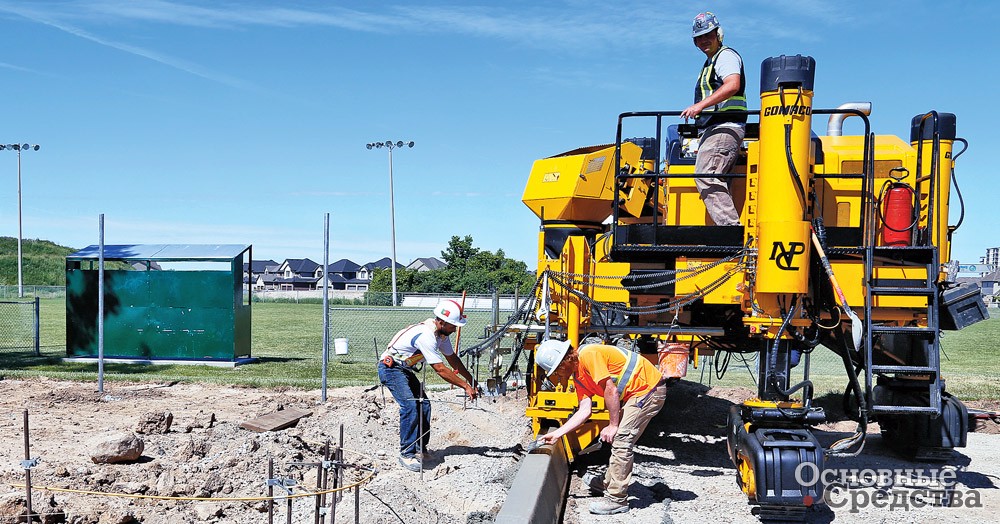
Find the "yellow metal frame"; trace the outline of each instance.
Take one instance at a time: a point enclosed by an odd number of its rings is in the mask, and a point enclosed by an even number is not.
[[[760,140],[747,140],[746,163],[733,170],[747,177],[732,179],[731,191],[746,232],[744,238],[757,250],[756,271],[738,275],[703,297],[704,304],[740,306],[752,338],[777,338],[782,321],[779,304],[786,304],[792,295],[814,293],[810,218],[821,217],[828,228],[861,228],[862,182],[859,178],[838,178],[837,174],[862,174],[865,151],[865,136],[819,136],[823,158],[811,136],[811,91],[764,92],[761,107],[786,107],[797,104],[810,110],[770,113],[760,118]],[[592,146],[535,161],[522,200],[543,221],[566,221],[566,227],[590,227],[589,232],[569,237],[557,258],[547,258],[544,249],[544,231],[538,236],[539,275],[547,269],[577,275],[572,290],[599,302],[647,306],[673,297],[629,293],[618,278],[638,269],[659,269],[654,263],[610,262],[613,227],[605,227],[592,246],[588,241],[611,214],[615,192],[615,146]],[[919,192],[917,225],[925,228],[932,219],[935,232],[932,242],[939,248],[941,262],[951,259],[947,227],[953,142],[941,140],[938,159],[932,159],[932,141],[923,143],[921,172],[917,172],[918,145],[887,134],[873,136],[874,183],[867,198],[878,198],[881,188],[896,175]],[[657,198],[661,226],[697,226],[711,223],[692,177],[661,177]],[[568,383],[551,392],[538,391],[535,384],[526,413],[536,434],[552,424],[564,424],[577,409],[577,397]],[[575,347],[591,322],[588,305],[568,290],[550,283],[549,291],[553,306],[549,320]],[[871,323],[927,326],[928,296],[875,295]],[[649,179],[630,179],[619,192],[619,225],[652,223],[648,208],[651,184]],[[865,300],[865,267],[860,259],[833,258],[831,266],[848,302],[860,313]],[[591,419],[565,439],[568,458],[597,440],[609,417],[600,398],[595,398]],[[875,260],[874,278],[884,281],[930,282],[924,265],[906,266],[886,260]],[[695,294],[737,267],[737,262],[727,262],[675,283],[675,297]],[[641,161],[641,148],[628,142],[621,144],[621,163],[631,173],[648,173],[654,168],[650,161]],[[678,256],[673,267],[683,272],[719,262],[719,258]],[[757,488],[749,461],[738,459],[741,485],[752,499]],[[801,247],[796,263],[778,267],[771,247],[780,244],[787,254]],[[802,202],[788,166],[789,154],[806,192],[815,191],[816,201]],[[759,407],[801,407],[800,401],[773,402],[750,398],[743,405]],[[663,175],[694,174],[694,165],[665,165]],[[939,163],[937,188],[927,187],[933,162]],[[936,199],[935,217],[928,217],[928,197],[933,191]],[[811,324],[810,318],[793,318],[789,324],[800,328]],[[844,318],[830,314],[820,319],[826,325]],[[790,126],[791,141],[786,152],[785,126]],[[695,341],[697,336],[683,336],[682,340]],[[689,313],[679,311],[682,323]],[[750,303],[751,289],[756,303]]]

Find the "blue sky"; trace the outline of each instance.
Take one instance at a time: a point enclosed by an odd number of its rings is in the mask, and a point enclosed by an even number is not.
[[[599,1],[595,0],[476,2],[102,0],[80,1],[0,1],[0,84],[4,96],[0,141],[42,144],[22,157],[24,235],[78,248],[98,242],[98,214],[105,213],[107,243],[253,243],[255,258],[323,258],[323,213],[331,213],[331,261],[347,257],[361,264],[390,254],[388,162],[385,150],[366,150],[365,143],[387,139],[416,141],[416,147],[393,153],[398,261],[438,255],[452,235],[472,235],[477,246],[535,264],[538,220],[519,200],[533,160],[578,147],[613,142],[617,114],[635,110],[681,110],[689,104],[703,56],[690,42],[691,17],[708,7],[720,17],[728,43],[745,57],[750,108],[759,108],[759,63],[770,55],[807,54],[817,59],[815,107],[833,107],[848,101],[873,101],[872,125],[877,133],[908,137],[910,117],[932,109],[957,113],[959,135],[971,142],[957,169],[967,206],[965,223],[957,235],[953,257],[971,264],[1000,241],[996,204],[996,66],[997,42],[991,35],[1000,22],[993,2],[743,1],[739,2]],[[0,151],[0,235],[17,235],[16,154]],[[815,119],[814,130],[825,132],[825,120]]]

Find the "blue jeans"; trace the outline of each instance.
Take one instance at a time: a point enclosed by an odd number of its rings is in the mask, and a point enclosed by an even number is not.
[[[398,367],[387,367],[384,363],[378,362],[378,377],[382,385],[388,388],[400,408],[400,455],[411,457],[425,449],[429,441],[430,432],[431,406],[426,394],[416,376],[415,372]],[[419,438],[421,429],[418,420],[422,420],[423,436]]]

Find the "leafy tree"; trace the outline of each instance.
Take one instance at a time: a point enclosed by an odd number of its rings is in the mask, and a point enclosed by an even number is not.
[[[390,268],[374,268],[366,296],[366,302],[375,305],[392,305],[392,300],[391,296],[392,288],[392,272]],[[416,291],[414,283],[417,271],[405,268],[396,268],[397,293]]]
[[[442,253],[442,257],[448,265],[440,270],[441,274],[435,276],[437,281],[447,286],[447,291],[458,292],[462,290],[476,294],[486,294],[495,289],[502,293],[513,293],[516,288],[521,292],[529,292],[535,277],[529,272],[525,263],[507,258],[502,249],[491,252],[474,247],[472,236],[459,237],[452,236],[447,247]]]
[[[408,269],[397,269],[397,292],[440,293],[460,293],[464,290],[471,294],[490,294],[495,288],[501,293],[513,293],[516,289],[523,294],[529,292],[535,281],[535,277],[528,269],[525,263],[507,258],[502,248],[492,252],[474,247],[472,237],[468,235],[464,237],[452,236],[445,250],[441,252],[442,259],[448,265],[442,269],[420,272]],[[375,270],[368,290],[374,293],[391,293],[391,270]]]

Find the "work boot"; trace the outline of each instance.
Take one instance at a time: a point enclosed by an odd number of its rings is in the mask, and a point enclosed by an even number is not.
[[[594,495],[603,495],[605,488],[604,477],[603,475],[588,471],[584,475],[582,479],[584,483]]]
[[[629,511],[629,507],[627,503],[621,503],[615,502],[605,497],[590,504],[589,508],[590,514],[607,515],[625,513]]]
[[[399,455],[399,461],[400,465],[409,470],[415,472],[421,471],[421,465],[420,461],[417,457],[413,456]]]

